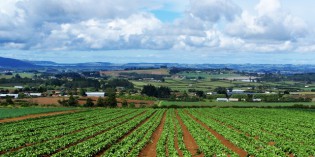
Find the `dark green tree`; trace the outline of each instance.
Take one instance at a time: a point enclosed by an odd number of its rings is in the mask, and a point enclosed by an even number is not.
[[[73,95],[70,95],[69,99],[68,100],[68,106],[78,106],[78,100],[76,98],[75,99]]]
[[[11,97],[7,96],[6,99],[6,103],[9,104],[14,104],[14,103]]]
[[[105,107],[105,105],[104,98],[100,97],[97,99],[96,105],[100,107]]]
[[[201,98],[205,97],[205,95],[204,91],[196,91],[196,95]]]
[[[105,99],[105,105],[111,107],[117,107],[117,103],[115,90],[113,89],[107,89],[106,91],[107,97]]]
[[[150,84],[148,85],[143,86],[143,88],[141,92],[141,94],[146,94],[144,95],[156,97],[157,95],[157,91],[156,87]]]
[[[93,100],[91,98],[87,98],[86,103],[83,105],[86,107],[93,107],[94,105]]]
[[[86,90],[84,88],[80,88],[80,96],[86,96]]]
[[[128,103],[127,100],[124,99],[122,102],[122,107],[124,107],[124,108],[128,107]]]

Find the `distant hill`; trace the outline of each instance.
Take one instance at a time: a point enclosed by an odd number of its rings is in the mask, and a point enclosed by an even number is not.
[[[0,68],[23,68],[21,69],[26,68],[34,68],[38,67],[38,66],[28,62],[15,59],[7,58],[0,57]]]

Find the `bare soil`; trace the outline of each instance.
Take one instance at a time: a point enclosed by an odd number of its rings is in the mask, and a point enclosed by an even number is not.
[[[210,132],[219,140],[220,140],[221,143],[229,149],[233,151],[241,157],[246,157],[248,153],[244,150],[236,146],[228,140],[223,136],[199,120],[187,112],[186,112],[189,116],[201,125]]]
[[[183,122],[177,112],[177,109],[176,111],[176,115],[177,119],[179,122],[181,126],[181,128],[183,132],[183,139],[186,147],[189,152],[195,157],[202,157],[205,155],[203,154],[198,154],[198,150],[199,148],[196,142],[193,137],[190,133],[188,129]]]
[[[78,112],[78,110],[72,110],[68,111],[64,111],[54,112],[44,113],[38,114],[34,114],[18,117],[3,119],[0,120],[0,123],[11,122],[23,120],[27,119],[36,118],[48,116],[58,115],[60,114],[64,114]]]
[[[148,143],[142,150],[139,154],[139,157],[156,157],[157,155],[156,149],[158,141],[162,133],[166,118],[166,112],[164,112],[163,117],[159,125],[155,131],[152,135],[151,140],[152,141]]]

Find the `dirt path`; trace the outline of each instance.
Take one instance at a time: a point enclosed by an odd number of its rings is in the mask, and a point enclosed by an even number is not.
[[[233,151],[241,157],[246,157],[248,153],[244,150],[236,146],[228,140],[223,136],[202,122],[186,111],[187,114],[193,119],[201,125],[210,132],[219,140],[220,140],[221,143],[229,149]]]
[[[0,120],[0,123],[12,122],[28,119],[43,117],[47,116],[51,116],[55,115],[64,114],[70,113],[79,112],[79,110],[72,110],[68,111],[64,111],[52,112],[37,114],[32,114],[24,116],[11,118],[3,119]]]
[[[176,115],[177,119],[179,122],[181,126],[181,128],[183,132],[183,137],[185,145],[187,149],[192,155],[192,156],[197,157],[202,157],[205,155],[203,154],[198,154],[197,156],[197,151],[199,148],[193,137],[190,133],[188,129],[183,122],[178,114],[178,112],[176,109]]]
[[[158,141],[162,133],[166,118],[166,110],[163,115],[163,117],[160,124],[159,125],[155,131],[152,135],[151,140],[151,142],[150,142],[143,148],[139,154],[139,157],[155,157],[157,156],[156,149]]]

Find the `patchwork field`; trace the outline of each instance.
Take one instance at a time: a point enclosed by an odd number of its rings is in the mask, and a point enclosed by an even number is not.
[[[117,77],[118,76],[122,73],[128,74],[129,73],[145,74],[162,75],[169,75],[169,71],[166,69],[152,69],[148,70],[126,70],[110,71],[100,71],[101,75],[113,76]]]
[[[0,123],[0,156],[98,156],[153,156],[172,156],[170,157],[183,156],[254,156],[258,157],[275,156],[315,156],[315,131],[314,110],[265,109],[258,109],[210,108],[208,109],[170,109],[166,110],[162,109],[97,109],[67,114],[57,115],[8,123]]]

